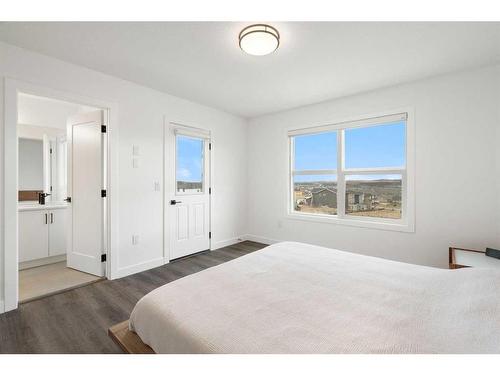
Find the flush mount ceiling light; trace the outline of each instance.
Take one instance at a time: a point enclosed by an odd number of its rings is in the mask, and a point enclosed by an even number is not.
[[[242,30],[239,35],[239,47],[245,52],[252,55],[260,56],[269,54],[275,51],[279,45],[280,35],[276,28],[265,24],[255,24],[247,27]]]

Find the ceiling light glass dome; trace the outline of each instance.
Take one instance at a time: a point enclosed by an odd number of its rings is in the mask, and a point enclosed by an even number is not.
[[[261,56],[269,54],[273,52],[278,48],[280,40],[280,35],[276,28],[265,24],[255,24],[247,27],[242,30],[239,35],[239,44],[241,49],[245,52],[251,55]]]

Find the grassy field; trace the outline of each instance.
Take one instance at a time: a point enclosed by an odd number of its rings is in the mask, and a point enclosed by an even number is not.
[[[348,215],[355,216],[376,217],[381,218],[400,219],[401,217],[401,210],[399,209],[385,209],[381,210],[361,211],[360,211],[349,213],[348,214]]]
[[[337,214],[337,210],[336,208],[332,208],[327,206],[315,207],[304,205],[303,204],[298,212],[305,213],[311,213],[329,215],[335,215]]]
[[[349,216],[353,216],[376,217],[380,218],[401,219],[401,210],[398,208],[387,208],[376,210],[366,211],[346,212]],[[326,206],[319,207],[315,207],[304,205],[303,204],[297,212],[306,213],[320,214],[327,215],[337,215],[337,209]]]

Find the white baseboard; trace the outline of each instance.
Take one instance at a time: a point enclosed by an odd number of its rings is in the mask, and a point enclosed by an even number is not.
[[[119,268],[116,273],[118,274],[113,279],[120,278],[144,271],[161,266],[165,264],[165,259],[162,257],[153,260],[122,268]]]
[[[35,267],[51,264],[66,261],[66,254],[62,254],[64,255],[60,255],[49,257],[43,258],[31,261],[24,262],[20,262],[19,265],[19,270],[22,270]]]
[[[118,269],[114,278],[120,278],[144,271],[161,266],[168,263],[168,259],[160,258],[127,267],[121,268]],[[211,250],[214,250],[235,244],[246,240],[251,241],[257,242],[269,245],[280,242],[282,241],[259,236],[248,234],[246,234],[241,236],[216,242],[212,245]]]
[[[0,314],[5,312],[5,308],[4,301],[2,300],[0,300]]]
[[[230,246],[240,242],[244,240],[242,237],[236,237],[238,238],[233,238],[225,240],[219,241],[215,243],[211,246],[211,250],[214,250],[228,246]]]
[[[257,242],[269,245],[281,242],[283,242],[284,241],[268,238],[264,237],[250,234],[246,234],[240,237],[244,240],[245,240]]]

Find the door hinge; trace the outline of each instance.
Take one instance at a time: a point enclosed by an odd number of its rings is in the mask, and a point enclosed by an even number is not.
[[[50,149],[50,154],[54,153],[53,152],[53,149],[51,147]]]
[[[209,189],[209,194],[212,194],[212,190],[210,186]]]
[[[101,262],[105,262],[107,261],[107,257],[106,254],[101,254]]]
[[[211,239],[212,235],[210,231],[209,234],[209,239]]]
[[[50,187],[50,191],[52,192],[53,191],[53,187],[51,185]]]
[[[101,197],[103,197],[103,198],[107,196],[107,192],[104,188],[102,191],[101,189]]]
[[[102,133],[106,133],[107,131],[107,129],[106,125],[101,125],[101,131]]]
[[[213,149],[212,148],[212,144],[210,142],[209,144],[209,150]]]

